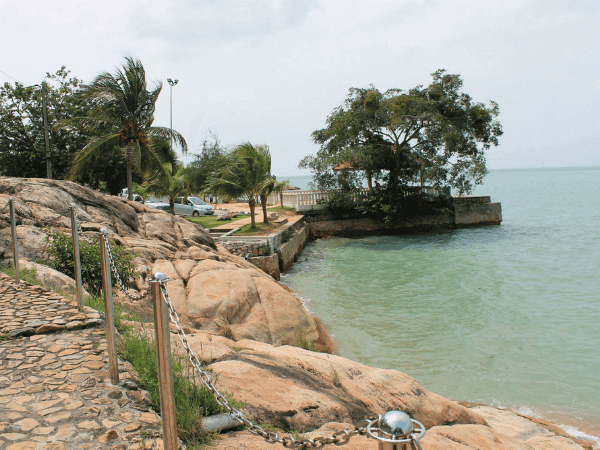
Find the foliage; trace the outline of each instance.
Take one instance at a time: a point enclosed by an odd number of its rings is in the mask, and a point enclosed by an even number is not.
[[[399,185],[427,184],[439,188],[450,186],[462,194],[470,191],[474,185],[480,184],[485,173],[485,150],[498,145],[498,137],[502,135],[501,125],[496,119],[499,113],[498,105],[492,101],[487,105],[474,102],[469,95],[462,92],[462,81],[458,75],[450,75],[441,69],[432,74],[433,82],[427,87],[418,86],[407,91],[392,89],[382,93],[372,86],[366,89],[351,88],[344,104],[336,108],[327,119],[326,127],[313,133],[313,142],[322,145],[316,156],[310,156],[301,160],[300,167],[312,169],[317,184],[323,189],[340,188],[344,191],[356,190],[366,183],[370,186],[373,180],[383,183],[382,189],[394,188]],[[333,170],[339,163],[346,163],[347,170]]]
[[[283,231],[282,236],[282,243],[285,243],[289,241],[294,234],[294,228],[291,226],[289,227]]]
[[[288,188],[289,184],[289,180],[285,180],[277,181],[274,176],[274,182],[272,190],[272,192],[278,195],[279,195],[280,203],[281,208],[284,208],[283,203],[283,191],[284,191]]]
[[[255,146],[247,142],[238,146],[225,156],[218,170],[210,175],[206,185],[205,190],[230,198],[237,198],[245,195],[248,199],[248,203],[252,217],[251,222],[251,228],[256,228],[254,213],[258,197],[271,191],[274,180],[271,174],[271,157],[267,145],[259,145]],[[266,202],[264,202],[265,208],[263,208],[265,224],[267,222],[266,211]]]
[[[185,169],[183,165],[175,166],[170,163],[163,163],[159,170],[151,174],[146,175],[147,182],[145,189],[148,193],[160,196],[168,196],[170,206],[171,214],[175,216],[175,199],[180,196],[186,196],[189,192],[184,173]]]
[[[85,86],[81,92],[81,96],[87,103],[89,107],[86,115],[63,120],[56,128],[73,131],[82,126],[92,137],[77,155],[72,170],[72,177],[77,178],[90,160],[102,157],[107,149],[118,148],[126,164],[127,185],[129,192],[129,200],[133,198],[132,173],[134,164],[139,165],[143,157],[153,160],[157,166],[164,162],[157,153],[156,149],[160,145],[159,140],[173,140],[181,146],[183,153],[187,153],[187,145],[183,137],[177,132],[165,127],[153,127],[155,104],[162,89],[162,81],[147,84],[145,70],[140,60],[127,56],[123,65],[114,75],[106,72],[100,74],[90,84]]]
[[[72,238],[69,236],[60,232],[48,231],[48,248],[47,246],[48,260],[43,262],[50,267],[71,277],[74,278],[74,268]],[[100,249],[99,245],[91,245],[84,241],[80,241],[80,257],[81,273],[83,282],[89,292],[95,294],[99,294],[102,289],[102,281]],[[121,279],[126,285],[132,283],[137,275],[132,260],[135,257],[123,248],[113,245],[111,248],[117,270]],[[112,280],[113,287],[117,283],[113,275]]]
[[[0,175],[7,176],[46,178],[46,154],[44,130],[41,86],[24,87],[21,83],[16,82],[14,86],[6,82],[0,89]],[[81,84],[79,79],[69,77],[69,73],[64,66],[53,74],[47,73],[45,78],[47,89],[47,110],[53,179],[65,179],[68,175],[75,153],[84,146],[88,136],[81,127],[74,127],[71,133],[50,128],[56,123],[71,117],[85,114],[86,106],[82,98],[75,95]]]
[[[176,354],[172,355],[174,389],[176,412],[176,419],[179,437],[188,444],[199,444],[210,438],[202,429],[202,417],[220,413],[222,409],[218,404],[209,390],[196,384],[194,379],[190,380],[190,372],[187,367],[182,356]],[[144,336],[140,334],[126,333],[119,342],[119,348],[123,358],[132,364],[138,375],[141,386],[149,391],[153,409],[160,412],[160,398],[158,382],[157,353],[155,345]]]
[[[224,157],[227,152],[226,148],[222,146],[221,142],[215,133],[210,131],[203,141],[200,154],[194,154],[194,160],[187,165],[185,171],[185,175],[190,187],[191,192],[199,193],[205,190],[205,187],[210,174],[217,171],[221,165]]]

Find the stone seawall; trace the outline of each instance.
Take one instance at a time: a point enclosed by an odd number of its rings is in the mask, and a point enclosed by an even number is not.
[[[490,196],[465,196],[463,197],[454,197],[453,199],[455,210],[455,224],[457,228],[484,225],[499,225],[502,220],[502,210],[500,202],[491,203]]]
[[[305,219],[310,225],[310,230],[311,236],[315,238],[334,237],[358,237],[372,235],[401,234],[453,228],[453,216],[450,214],[443,214],[421,217],[414,219],[401,221],[393,223],[386,223],[374,219],[364,218],[339,218],[333,221],[331,215],[327,214],[315,215]]]
[[[310,232],[308,224],[304,224],[304,226],[297,231],[289,241],[281,245],[279,252],[280,254],[279,263],[281,272],[286,272],[301,253],[309,238]]]

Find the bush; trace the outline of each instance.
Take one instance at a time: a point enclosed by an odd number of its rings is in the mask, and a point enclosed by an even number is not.
[[[48,243],[47,251],[49,259],[43,262],[58,271],[74,278],[74,264],[73,255],[72,238],[64,233],[49,231],[47,239]],[[100,244],[92,245],[84,241],[79,241],[81,273],[83,282],[89,292],[95,294],[99,294],[102,289],[102,276],[101,267]],[[116,268],[121,280],[127,285],[132,284],[137,275],[132,262],[134,256],[129,253],[123,248],[116,246],[111,247]],[[116,280],[113,274],[112,279],[112,285],[116,286]]]

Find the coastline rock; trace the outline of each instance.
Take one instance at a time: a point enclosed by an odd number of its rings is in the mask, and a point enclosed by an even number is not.
[[[6,259],[13,255],[9,244],[11,238],[7,205],[9,197],[14,197],[17,208],[17,229],[20,256],[45,260],[46,234],[42,228],[48,226],[52,230],[70,233],[70,205],[75,202],[82,229],[91,237],[95,237],[102,228],[108,228],[112,245],[122,246],[135,255],[134,263],[141,276],[135,281],[137,290],[143,292],[148,289],[148,272],[161,270],[173,279],[168,284],[170,297],[186,325],[206,330],[230,332],[237,338],[248,338],[278,344],[289,341],[298,330],[312,340],[320,340],[322,349],[331,351],[333,346],[323,327],[303,308],[299,300],[288,290],[251,264],[218,246],[202,227],[183,218],[122,198],[102,194],[69,181],[40,179],[0,178],[0,252]],[[150,303],[142,301],[136,307],[147,307]]]
[[[338,356],[314,352],[291,346],[276,347],[264,343],[248,340],[233,341],[199,332],[189,337],[190,343],[195,352],[208,363],[216,358],[208,367],[217,376],[219,388],[235,394],[235,399],[246,402],[245,410],[257,423],[267,423],[285,429],[304,431],[313,430],[331,421],[357,423],[372,414],[383,413],[392,409],[404,410],[427,427],[457,423],[486,425],[485,419],[478,413],[429,391],[413,378],[399,371],[373,368]]]
[[[60,291],[66,294],[76,296],[76,283],[74,279],[47,266],[23,259],[19,259],[19,263],[20,269],[35,270],[35,278],[44,286],[55,291]],[[83,288],[83,295],[85,296],[89,295],[87,291]]]

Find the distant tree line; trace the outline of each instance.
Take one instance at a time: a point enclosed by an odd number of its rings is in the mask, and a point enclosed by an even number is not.
[[[168,197],[173,215],[175,197],[194,194],[227,200],[245,197],[252,212],[261,200],[266,223],[266,198],[274,190],[281,190],[285,183],[278,182],[271,173],[271,155],[266,145],[255,146],[245,143],[231,149],[223,147],[216,133],[209,132],[202,144],[200,151],[186,167],[177,157],[171,142],[177,143],[185,155],[188,151],[186,140],[176,130],[153,126],[155,105],[162,88],[161,81],[148,83],[142,61],[127,56],[123,65],[113,74],[106,72],[99,74],[89,85],[71,77],[64,66],[54,74],[47,74],[47,112],[50,125],[51,158],[54,179],[69,179],[92,188],[116,195],[127,185],[129,200],[133,199],[134,191],[146,198],[151,195]],[[42,178],[46,176],[46,155],[41,92],[38,86],[25,87],[18,82],[13,86],[6,82],[0,89],[0,176],[6,176]],[[255,227],[254,216],[251,225]]]

